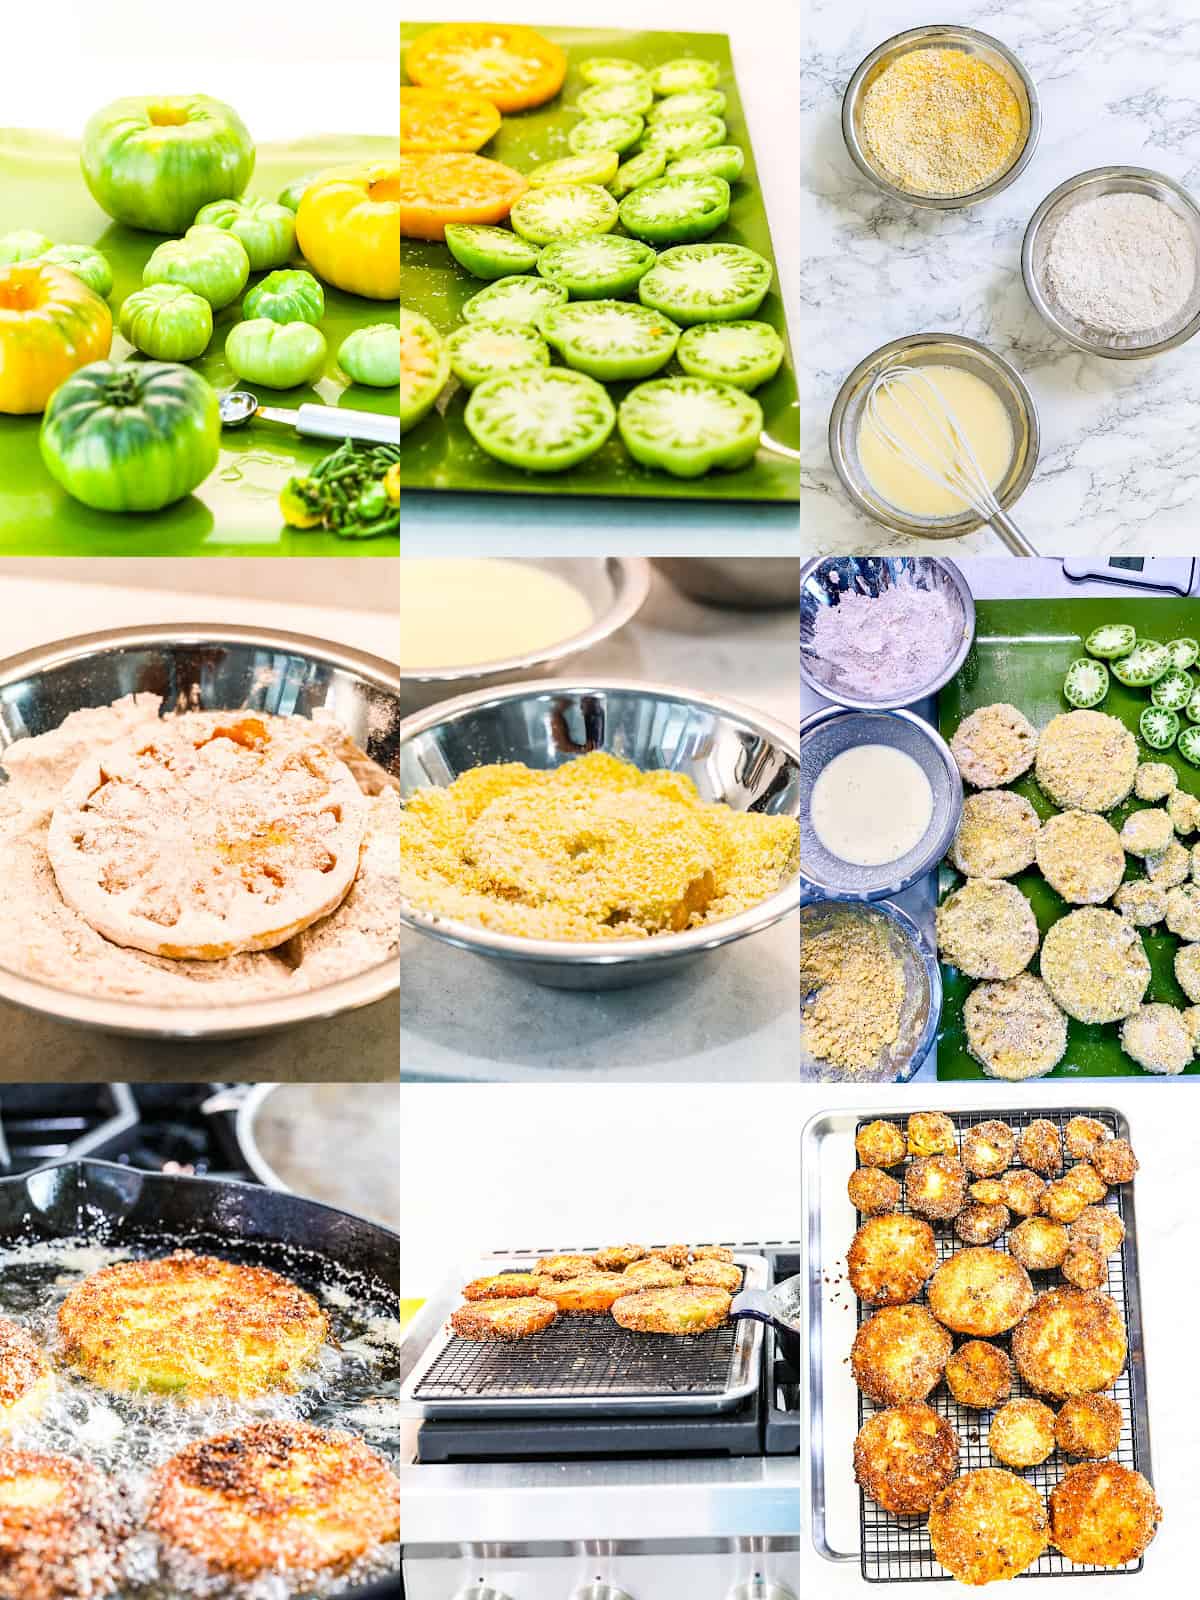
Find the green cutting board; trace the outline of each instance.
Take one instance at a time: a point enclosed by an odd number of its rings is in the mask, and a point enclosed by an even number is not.
[[[1068,663],[1084,653],[1082,640],[1104,622],[1132,624],[1139,636],[1165,641],[1178,636],[1200,637],[1200,606],[1193,600],[1158,598],[1118,599],[1065,598],[982,602],[977,605],[976,639],[960,673],[939,695],[939,729],[947,742],[968,713],[984,705],[1003,701],[1016,706],[1040,729],[1055,715],[1072,709],[1061,695]],[[1050,1077],[1147,1075],[1120,1048],[1117,1024],[1086,1025],[1069,1020],[1067,1052]],[[975,981],[943,964],[944,1006],[938,1041],[939,1079],[983,1079],[986,1075],[966,1049],[963,1007]],[[1183,1007],[1190,1003],[1174,978],[1173,960],[1180,941],[1161,925],[1141,932],[1153,972],[1145,999]],[[1071,909],[1033,869],[1012,880],[1031,902],[1041,934]],[[1113,678],[1107,699],[1096,709],[1119,718],[1136,736],[1139,715],[1150,702],[1149,691],[1126,688]],[[1187,793],[1200,794],[1200,772],[1174,752],[1153,752],[1139,740],[1139,758],[1170,763]],[[1057,810],[1046,800],[1030,773],[1010,787],[1030,800],[1042,818]],[[1130,811],[1149,803],[1131,798],[1108,816],[1118,830]],[[963,881],[953,869],[942,866],[939,898]],[[1127,878],[1143,875],[1130,863]],[[1199,1060],[1185,1070],[1200,1074]]]
[[[399,541],[390,535],[360,541],[286,529],[278,512],[278,494],[290,476],[306,470],[332,448],[335,442],[303,439],[290,428],[255,421],[224,434],[219,465],[193,495],[160,512],[125,516],[91,510],[68,497],[46,472],[37,449],[41,417],[0,416],[0,555],[277,556],[396,556]],[[0,129],[0,234],[19,228],[35,228],[60,243],[95,245],[111,260],[115,282],[109,302],[115,318],[125,297],[141,286],[143,265],[164,236],[138,231],[112,221],[92,200],[80,173],[78,143],[47,133]],[[398,305],[344,294],[326,285],[326,314],[321,325],[329,350],[324,374],[314,386],[285,391],[254,389],[265,404],[291,408],[310,402],[396,414],[397,392],[349,385],[336,366],[337,349],[353,329],[380,322],[399,323]],[[259,148],[249,194],[274,198],[287,183],[308,172],[351,162],[395,160],[396,142],[380,137],[326,136]],[[243,386],[224,360],[225,337],[240,315],[240,299],[216,315],[209,351],[192,365],[220,390]],[[114,333],[113,360],[131,355],[129,343]]]
[[[799,402],[790,347],[777,376],[754,393],[764,412],[763,441],[752,464],[734,473],[712,472],[692,481],[638,466],[629,456],[616,433],[589,461],[565,472],[541,475],[523,472],[493,460],[477,446],[464,426],[466,391],[454,380],[434,411],[404,438],[403,487],[414,489],[739,501],[799,501]],[[768,224],[733,68],[727,35],[564,28],[541,30],[565,50],[569,64],[562,92],[544,107],[504,117],[499,133],[479,152],[523,172],[571,153],[567,137],[581,117],[572,107],[584,86],[578,64],[591,56],[614,55],[635,60],[649,68],[681,56],[696,56],[719,64],[729,142],[741,146],[746,162],[742,180],[734,184],[729,220],[710,240],[746,245],[775,264]],[[443,334],[460,323],[462,304],[485,285],[460,267],[443,244],[402,241],[402,300],[426,315]],[[777,266],[774,284],[756,318],[770,323],[788,343]],[[401,23],[401,44],[409,43],[430,24]],[[615,403],[621,402],[633,383],[608,385]],[[680,370],[673,361],[660,375],[668,376]]]

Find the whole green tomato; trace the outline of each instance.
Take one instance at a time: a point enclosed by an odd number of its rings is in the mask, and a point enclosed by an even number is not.
[[[279,204],[295,213],[298,209],[299,205],[304,193],[318,175],[315,171],[306,174],[288,184],[279,194],[277,198]]]
[[[101,298],[107,298],[113,287],[113,272],[107,257],[92,247],[81,245],[56,245],[45,251],[38,259],[49,264],[62,266],[79,278]]]
[[[227,337],[225,349],[226,359],[239,378],[275,389],[288,389],[312,380],[321,371],[326,353],[326,341],[318,329],[304,322],[280,324],[265,317],[235,324]]]
[[[41,256],[53,246],[53,241],[43,234],[32,229],[21,229],[12,231],[0,237],[0,265],[7,265]]]
[[[217,465],[221,427],[217,394],[204,378],[188,367],[163,362],[97,362],[79,369],[55,391],[44,414],[40,438],[41,455],[48,471],[67,493],[88,506],[105,511],[155,511],[178,500],[196,488]]]
[[[198,225],[211,225],[228,231],[241,242],[247,253],[252,273],[281,266],[292,256],[295,243],[295,217],[290,210],[273,202],[262,199],[239,200],[225,199],[208,204],[198,212],[195,220]]]
[[[249,258],[238,238],[220,228],[201,225],[189,228],[182,239],[168,241],[157,246],[146,263],[143,273],[143,284],[166,282],[178,284],[204,297],[215,311],[232,302],[245,286],[249,275]]]
[[[296,269],[272,272],[248,292],[243,303],[243,315],[248,319],[265,317],[280,323],[300,321],[318,325],[325,312],[324,292],[318,280],[309,272]]]
[[[175,362],[192,360],[204,353],[211,337],[213,325],[211,308],[205,299],[180,285],[156,282],[127,297],[119,312],[119,331],[136,349],[157,360]]]
[[[391,387],[399,384],[401,377],[401,338],[398,326],[387,324],[375,324],[353,331],[343,342],[338,353],[338,362],[355,383],[376,387]]]
[[[127,97],[116,100],[93,115],[84,132],[81,161],[84,178],[96,202],[112,217],[134,227],[169,234],[181,234],[204,204],[243,193],[254,170],[255,148],[247,129],[231,106],[205,95],[173,97]]]

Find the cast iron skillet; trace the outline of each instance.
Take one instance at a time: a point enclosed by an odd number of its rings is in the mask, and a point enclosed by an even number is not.
[[[287,1253],[288,1246],[319,1254],[344,1270],[376,1279],[386,1289],[399,1295],[399,1237],[383,1227],[301,1197],[235,1181],[149,1173],[106,1162],[85,1160],[48,1165],[24,1176],[0,1179],[0,1249],[22,1243],[82,1237],[101,1245],[118,1245],[177,1235],[211,1235],[196,1242],[228,1258],[255,1263],[296,1275],[296,1263]],[[338,1590],[335,1600],[392,1600],[403,1593],[399,1576]]]

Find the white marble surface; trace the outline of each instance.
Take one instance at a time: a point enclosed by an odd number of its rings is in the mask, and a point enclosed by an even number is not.
[[[1028,381],[1040,413],[1043,436],[1040,469],[1014,514],[1036,547],[1056,554],[1136,552],[1191,553],[1196,547],[1200,492],[1200,380],[1195,343],[1149,361],[1118,362],[1086,357],[1058,339],[1034,312],[1020,276],[1020,245],[1028,220],[1044,196],[1071,175],[1107,163],[1135,164],[1162,171],[1195,191],[1200,185],[1200,14],[1190,0],[966,0],[945,20],[906,0],[866,0],[851,9],[835,0],[807,0],[802,47],[801,107],[804,465],[802,537],[806,549],[823,553],[896,550],[988,554],[1000,548],[987,530],[950,542],[915,541],[877,525],[851,508],[831,467],[824,436],[830,407],[845,376],[866,354],[894,338],[922,330],[967,334],[1011,359]],[[932,19],[976,25],[1016,50],[1038,84],[1044,120],[1040,145],[1029,167],[1012,186],[981,206],[946,213],[893,202],[871,187],[850,161],[840,131],[840,98],[856,65],[879,41]]]
[[[987,1107],[1003,1118],[1005,1105],[1016,1108],[1113,1107],[1125,1114],[1141,1168],[1134,1184],[1153,1480],[1164,1517],[1140,1575],[1078,1576],[1061,1593],[1084,1600],[1175,1600],[1195,1588],[1193,1514],[1200,1487],[1200,1458],[1195,1449],[1195,1419],[1200,1398],[1200,1371],[1195,1360],[1194,1290],[1179,1266],[1200,1251],[1200,1219],[1177,1180],[1194,1166],[1194,1135],[1190,1117],[1181,1114],[1182,1098],[1193,1094],[1186,1084],[1162,1092],[1143,1082],[1107,1080],[1089,1097],[1087,1089],[1061,1083],[1005,1086],[988,1096],[966,1085],[941,1085],[931,1105],[939,1109]],[[847,1480],[854,1418],[841,1411],[830,1419],[827,1448],[845,1464],[840,1482],[830,1484],[831,1533],[843,1549],[858,1549],[858,1497]],[[800,1594],[826,1600],[881,1592],[863,1580],[857,1563],[833,1564],[821,1558],[812,1546],[809,1503],[806,1495]],[[807,1112],[869,1105],[874,1115],[906,1114],[920,1104],[910,1086],[875,1089],[868,1102],[850,1090],[805,1090],[801,1098]],[[956,1591],[944,1581],[904,1584],[905,1596],[946,1596]],[[824,1266],[827,1276],[844,1270],[844,1256]],[[998,1595],[1018,1592],[997,1585],[987,1591]]]
[[[758,935],[739,941],[679,974],[638,988],[600,992],[554,990],[533,985],[501,963],[470,955],[415,933],[402,934],[401,1070],[404,1078],[553,1081],[735,1081],[785,1079],[794,1075],[798,1001],[798,925],[792,917]],[[634,624],[603,646],[571,663],[569,672],[660,681],[715,692],[750,705],[793,727],[798,723],[797,612],[738,612],[702,606],[686,599],[656,573],[650,598]]]

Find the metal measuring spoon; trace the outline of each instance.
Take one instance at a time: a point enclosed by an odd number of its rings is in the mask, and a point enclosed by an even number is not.
[[[219,408],[223,427],[236,429],[256,417],[295,428],[302,435],[341,440],[352,439],[381,444],[400,445],[400,419],[383,414],[306,403],[294,410],[261,405],[251,392],[234,390],[219,397]]]

